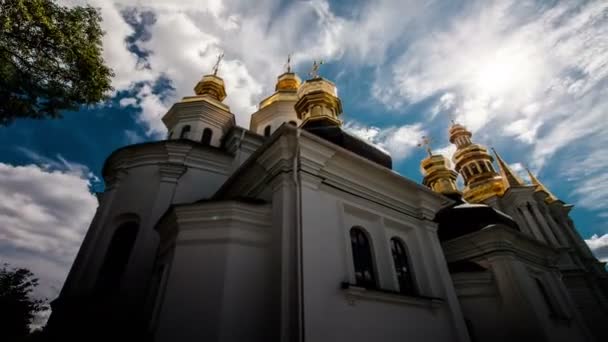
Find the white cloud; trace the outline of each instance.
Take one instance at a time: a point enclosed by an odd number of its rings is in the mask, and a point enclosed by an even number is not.
[[[389,153],[394,160],[401,160],[407,158],[411,153],[415,149],[425,133],[420,123],[410,125],[396,126],[384,128],[380,128],[372,126],[368,127],[355,122],[349,122],[345,124],[344,129],[368,141],[383,150]]]
[[[34,295],[41,298],[53,299],[57,296],[97,207],[97,199],[89,191],[90,182],[95,180],[87,168],[79,164],[69,162],[62,158],[56,161],[40,156],[29,150],[29,155],[43,165],[17,166],[0,162],[0,258],[14,267],[24,267],[30,269],[40,280]],[[49,314],[45,313],[46,317],[39,317],[34,325],[42,325]]]
[[[608,22],[604,19],[608,9],[607,2],[559,2],[552,6],[539,7],[535,2],[505,1],[478,1],[456,15],[445,17],[446,24],[432,28],[412,41],[398,59],[379,73],[373,88],[374,97],[389,108],[396,108],[436,96],[440,97],[431,114],[448,107],[458,119],[476,133],[480,131],[512,137],[532,146],[532,159],[538,168],[559,149],[591,132],[608,127],[604,108],[608,107],[605,84],[608,76],[608,45],[604,38],[608,32]],[[450,101],[446,103],[447,93]]]
[[[226,54],[218,75],[225,79],[228,97],[225,101],[236,115],[237,124],[248,128],[249,116],[255,111],[260,100],[272,92],[276,78],[280,74],[288,52],[293,52],[295,63],[307,63],[313,59],[331,59],[341,55],[343,50],[339,40],[343,35],[343,21],[332,13],[326,0],[317,0],[282,4],[277,0],[255,1],[204,1],[160,0],[145,3],[135,0],[106,1],[92,0],[90,4],[101,9],[103,18],[102,27],[107,33],[104,39],[104,57],[116,74],[113,84],[117,90],[133,90],[136,85],[145,84],[135,95],[137,101],[129,100],[120,105],[133,105],[141,109],[138,119],[145,127],[149,136],[160,138],[165,135],[166,130],[159,119],[178,98],[194,94],[192,88],[203,75],[210,72],[217,55],[222,51]],[[153,13],[156,19],[154,23],[146,28],[149,32],[146,38],[135,43],[138,48],[149,52],[145,69],[141,66],[136,55],[128,50],[124,39],[135,32],[120,13],[125,10],[145,11]],[[169,79],[175,92],[161,91],[150,86],[161,78]],[[63,0],[68,4],[83,4],[84,0]]]
[[[585,241],[593,253],[599,260],[604,262],[608,262],[608,233],[601,236],[594,234],[591,238]]]

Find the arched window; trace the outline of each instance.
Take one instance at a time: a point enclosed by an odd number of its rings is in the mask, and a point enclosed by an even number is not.
[[[481,162],[479,165],[482,173],[490,171],[487,168],[487,166],[485,162]]]
[[[270,137],[271,130],[271,126],[269,125],[267,125],[264,130],[264,136],[268,137],[269,135]]]
[[[190,125],[187,125],[183,127],[181,131],[180,136],[181,139],[186,138],[191,129]]]
[[[204,145],[210,145],[212,137],[213,132],[212,131],[210,128],[205,128],[203,131],[201,142]]]
[[[474,175],[479,174],[479,170],[476,163],[475,164],[474,162],[470,164],[472,174]]]
[[[292,120],[293,121],[289,121],[289,125],[290,124],[294,126],[297,126],[297,122]]]
[[[415,294],[415,289],[413,284],[412,271],[410,266],[406,249],[404,243],[399,238],[393,237],[390,241],[391,247],[391,251],[394,263],[394,265],[399,285],[399,289],[401,293],[410,295]]]
[[[371,245],[367,236],[361,228],[353,227],[350,231],[351,244],[355,271],[356,285],[367,288],[372,288],[376,287],[373,263],[371,248]]]
[[[128,263],[135,241],[139,227],[136,222],[126,222],[119,226],[114,233],[106,253],[105,259],[102,265],[98,276],[97,287],[101,292],[110,293],[114,293],[118,291],[122,277]]]

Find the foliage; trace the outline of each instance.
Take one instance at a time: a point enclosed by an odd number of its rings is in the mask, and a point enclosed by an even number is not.
[[[58,5],[51,0],[0,0],[0,125],[7,125],[17,118],[54,118],[61,117],[60,110],[75,110],[81,105],[93,104],[105,98],[111,88],[112,71],[105,65],[102,56],[102,37],[104,33],[100,27],[101,16],[97,10],[89,6],[81,6],[69,8]]]
[[[25,338],[30,334],[29,326],[32,322],[36,313],[46,310],[47,308],[43,300],[31,298],[31,293],[38,284],[38,280],[30,270],[23,268],[11,268],[5,263],[0,270],[0,330],[3,341],[17,341]]]

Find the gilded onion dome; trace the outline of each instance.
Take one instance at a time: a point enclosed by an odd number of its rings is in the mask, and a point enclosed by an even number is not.
[[[494,169],[492,164],[493,158],[484,146],[471,142],[472,133],[460,124],[454,123],[449,130],[450,137],[449,138],[450,142],[456,145],[457,149],[453,156],[453,160],[455,164],[455,170],[462,175],[465,186],[463,190],[463,197],[467,202],[474,203],[479,203],[493,196],[501,196],[506,189],[501,176]]]
[[[423,184],[434,191],[450,197],[460,197],[461,194],[456,185],[456,181],[458,173],[451,169],[450,168],[450,161],[442,155],[430,154],[429,152],[429,156],[421,161],[421,172],[423,176]]]
[[[326,122],[340,127],[342,123],[338,117],[342,114],[342,106],[341,101],[337,95],[337,90],[334,83],[321,77],[315,77],[304,82],[297,91],[298,100],[295,105],[295,109],[298,115],[298,119],[302,120],[302,125],[315,122]]]
[[[275,86],[275,93],[262,100],[259,105],[259,108],[262,109],[276,102],[281,101],[294,101],[298,99],[296,93],[299,87],[300,87],[301,81],[297,74],[291,72],[287,72],[278,76],[277,82]]]
[[[226,94],[225,87],[223,79],[214,74],[206,75],[196,84],[194,90],[197,96],[207,96],[212,98],[220,102],[226,98]]]

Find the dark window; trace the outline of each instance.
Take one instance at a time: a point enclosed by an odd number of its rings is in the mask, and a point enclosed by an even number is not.
[[[180,134],[180,138],[187,138],[187,136],[191,129],[190,125],[187,125],[183,127]]]
[[[410,266],[406,249],[404,243],[400,239],[396,238],[391,238],[390,242],[392,255],[394,262],[395,269],[399,284],[400,292],[404,294],[409,294],[411,295],[415,293],[415,290],[413,284],[412,271]]]
[[[210,145],[212,137],[212,130],[209,128],[205,128],[203,131],[201,142],[204,145]]]
[[[549,311],[550,315],[555,316],[557,313],[556,309],[544,285],[540,279],[536,278],[535,277],[535,281],[540,292],[546,304]]]
[[[488,172],[489,170],[487,168],[487,164],[486,166],[485,162],[481,162],[480,164],[480,168],[482,173],[484,172]]]
[[[128,263],[135,241],[138,231],[138,224],[134,222],[128,222],[119,226],[114,233],[106,253],[105,259],[100,270],[97,283],[98,290],[107,293],[114,293],[118,291],[122,277]]]
[[[289,124],[296,126],[297,126],[297,122],[295,121],[289,121]]]
[[[471,170],[473,175],[478,174],[479,172],[477,165],[474,163],[469,164],[471,165]]]
[[[167,139],[170,139],[172,135],[172,131],[169,131],[167,134]]]
[[[271,130],[271,126],[269,125],[265,127],[264,132],[264,136],[268,137],[269,135],[270,137]]]
[[[373,263],[371,249],[371,245],[367,236],[361,228],[353,227],[350,231],[351,242],[356,280],[356,285],[367,288],[372,288],[376,287]]]

